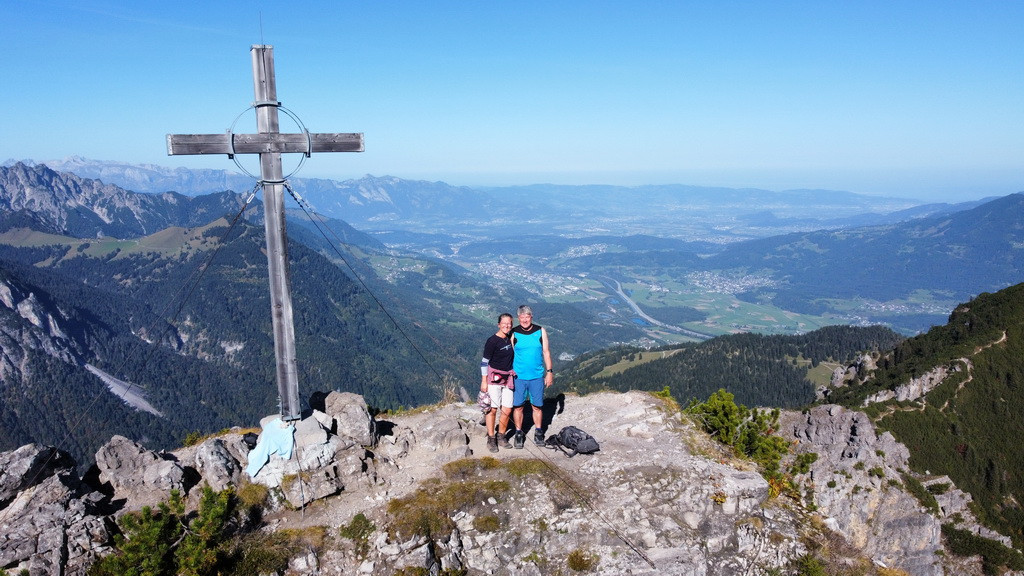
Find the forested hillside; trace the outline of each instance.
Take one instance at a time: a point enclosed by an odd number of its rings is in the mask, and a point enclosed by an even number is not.
[[[879,358],[875,370],[862,366],[853,383],[833,391],[829,400],[859,409],[864,403],[880,428],[889,430],[912,450],[911,464],[917,472],[948,475],[961,488],[970,492],[978,503],[982,519],[1014,539],[1016,547],[1024,545],[1024,454],[1020,447],[1024,429],[1024,283],[997,292],[984,294],[956,308],[946,324],[907,340]],[[924,380],[931,374],[938,384],[921,397],[903,391],[904,400],[886,397],[904,390],[912,379]]]
[[[743,298],[750,301],[769,301],[786,310],[818,314],[830,309],[836,300],[856,298],[881,302],[914,301],[930,291],[963,301],[980,292],[998,290],[1017,282],[1024,274],[1024,254],[1017,248],[1024,239],[1024,194],[1018,192],[962,212],[926,217],[895,225],[790,234],[731,245],[709,260],[709,265],[721,269],[771,270],[774,284],[744,293]]]
[[[555,391],[586,393],[599,390],[661,390],[667,387],[675,398],[685,401],[694,398],[703,400],[719,389],[726,389],[735,396],[737,402],[750,406],[795,407],[811,403],[815,398],[815,386],[827,381],[831,368],[851,361],[862,352],[888,350],[903,339],[900,335],[884,327],[831,326],[798,336],[770,336],[751,334],[722,336],[704,342],[647,350],[625,347],[584,355],[560,374]],[[818,378],[813,381],[812,371],[818,371]]]
[[[4,381],[2,444],[6,449],[32,440],[65,446],[63,435],[74,427],[74,443],[93,448],[116,432],[161,446],[178,446],[188,431],[210,431],[233,425],[253,425],[261,416],[275,412],[277,399],[262,229],[242,223],[225,239],[226,225],[208,227],[198,234],[193,245],[174,255],[123,250],[124,242],[92,243],[83,251],[62,245],[21,249],[5,245],[0,250],[0,268],[56,320],[65,337],[52,337],[56,343],[71,339],[74,357],[61,360],[16,339],[32,326],[8,307],[4,323],[26,357]],[[360,287],[322,257],[297,243],[291,249],[300,395],[305,400],[312,391],[337,389],[362,394],[372,405],[384,408],[414,405],[436,399],[442,375],[434,369],[449,366],[437,360],[465,355],[454,347],[460,340],[446,335],[447,327],[436,329],[431,366]],[[163,414],[163,419],[126,408],[97,379],[83,370],[85,362],[133,385]]]
[[[189,431],[208,432],[235,425],[249,425],[278,409],[263,226],[248,223],[261,217],[258,203],[240,214],[241,200],[234,193],[191,198],[171,194],[142,198],[132,192],[40,168],[17,166],[0,173],[0,296],[4,306],[0,335],[3,402],[0,406],[0,449],[35,441],[69,448],[79,462],[89,462],[94,448],[114,434],[126,435],[156,448],[178,446]],[[475,385],[482,343],[493,330],[497,314],[531,302],[530,294],[512,284],[493,284],[445,262],[389,249],[338,220],[301,221],[305,214],[291,214],[289,253],[301,400],[317,389],[359,392],[375,408],[388,409],[436,401],[443,386]],[[586,311],[567,304],[537,304],[538,321],[547,325],[557,354],[574,354],[642,336],[635,327],[600,324]],[[131,385],[161,416],[133,409],[108,391],[89,365]],[[113,232],[129,234],[153,229],[147,236],[116,237]],[[203,215],[213,215],[200,226],[187,226]]]

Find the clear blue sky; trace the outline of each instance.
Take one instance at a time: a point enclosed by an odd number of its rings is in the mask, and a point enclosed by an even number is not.
[[[227,157],[167,157],[165,134],[224,132],[253,100],[249,46],[264,43],[275,46],[278,98],[314,132],[365,132],[366,153],[313,155],[299,175],[345,179],[370,174],[445,181],[455,184],[586,183],[631,184],[674,183],[772,189],[823,188],[937,200],[972,199],[1024,190],[1024,1],[824,2],[424,1],[182,2],[67,0],[9,2],[0,13],[3,81],[0,159],[50,160],[69,156],[164,165],[234,169]],[[255,132],[252,113],[241,117],[235,131]],[[285,172],[297,159],[285,158]]]

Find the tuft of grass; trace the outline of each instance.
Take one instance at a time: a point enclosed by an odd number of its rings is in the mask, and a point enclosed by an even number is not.
[[[327,526],[318,525],[301,528],[288,528],[280,530],[279,533],[289,540],[292,544],[300,549],[305,550],[311,549],[316,550],[321,550],[327,541],[328,531]]]
[[[289,561],[299,550],[298,546],[282,533],[271,533],[257,532],[248,535],[236,541],[231,554],[236,560],[233,571],[229,573],[234,576],[283,573],[288,567]]]
[[[357,557],[361,558],[365,558],[369,551],[369,536],[376,530],[376,526],[361,512],[356,514],[348,524],[344,525],[339,528],[339,535],[352,541],[354,545]]]
[[[267,503],[270,492],[269,488],[262,484],[247,482],[238,487],[236,494],[238,499],[242,507],[248,510],[256,509],[262,509]]]
[[[465,458],[446,463],[442,466],[442,470],[448,480],[466,480],[473,477],[479,477],[485,471],[499,469],[502,465],[500,461],[493,457],[488,456],[481,458]]]
[[[490,511],[489,498],[499,502],[506,499],[510,490],[509,477],[535,477],[547,487],[556,510],[564,510],[579,504],[586,491],[572,480],[550,472],[549,466],[538,458],[515,458],[503,461],[490,457],[461,459],[446,464],[442,467],[443,477],[425,480],[415,492],[389,502],[387,506],[389,535],[402,539],[420,536],[436,539],[446,538],[454,527],[453,515],[462,510],[477,517],[473,525],[480,531],[498,531],[503,521]],[[545,522],[537,528],[542,531],[548,527]]]
[[[183,442],[183,447],[191,447],[202,443],[209,439],[221,437],[233,432],[244,434],[248,432],[252,432],[258,434],[263,430],[259,428],[235,429],[225,428],[217,432],[204,434],[198,430],[189,432],[186,435]]]
[[[431,538],[448,538],[454,526],[451,516],[458,511],[467,511],[490,498],[500,501],[504,499],[510,489],[509,483],[503,480],[465,480],[453,482],[447,482],[437,479],[429,479],[416,491],[404,497],[392,500],[388,503],[387,511],[391,521],[388,532],[393,536],[404,539],[419,535]]]
[[[567,558],[567,566],[572,570],[578,572],[588,572],[593,570],[597,567],[599,560],[599,555],[584,549],[578,548],[570,552]]]
[[[496,532],[500,527],[501,523],[499,518],[494,515],[477,516],[473,522],[473,528],[481,532]]]
[[[521,477],[531,475],[541,475],[548,471],[548,465],[544,462],[538,459],[532,458],[515,458],[505,462],[502,467],[510,474],[514,476]]]

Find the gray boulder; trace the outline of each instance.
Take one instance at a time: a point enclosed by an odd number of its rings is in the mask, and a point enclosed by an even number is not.
[[[35,444],[28,444],[10,452],[0,453],[0,509],[5,508],[6,504],[16,497],[18,493],[36,484],[57,473],[68,473],[75,468],[75,462],[68,454],[53,447],[46,447]]]
[[[229,448],[226,441],[220,438],[214,438],[204,442],[197,447],[194,459],[195,469],[200,475],[203,481],[216,491],[220,491],[237,484],[242,472],[242,465]]]
[[[362,396],[353,393],[332,391],[324,399],[324,413],[333,420],[333,425],[329,430],[342,438],[349,438],[359,446],[373,446],[375,439],[375,428],[373,419],[370,414],[366,403]]]
[[[96,455],[96,464],[99,471],[99,480],[110,486],[114,493],[113,500],[125,500],[125,510],[136,510],[148,505],[153,506],[167,499],[172,490],[179,490],[184,494],[188,488],[185,471],[181,464],[174,460],[173,456],[166,458],[123,436],[114,436],[109,442],[100,448]]]

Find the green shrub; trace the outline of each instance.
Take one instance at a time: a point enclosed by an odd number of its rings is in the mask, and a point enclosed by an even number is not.
[[[91,566],[88,572],[89,576],[173,576],[177,572],[174,560],[174,550],[172,545],[181,536],[182,528],[179,518],[185,508],[178,491],[172,491],[169,502],[161,502],[155,510],[149,506],[143,507],[141,511],[124,514],[117,523],[122,533],[115,536],[115,553],[100,559]]]
[[[723,444],[733,447],[737,452],[758,464],[763,474],[770,479],[780,480],[779,463],[790,447],[786,440],[774,434],[778,427],[779,410],[750,410],[743,406],[735,403],[733,394],[720,389],[704,403],[692,402],[685,411],[695,418],[706,432]]]
[[[804,474],[808,473],[810,469],[810,465],[817,461],[818,457],[817,453],[811,452],[807,453],[798,454],[791,468],[790,472],[795,475]]]
[[[356,555],[360,558],[364,558],[369,551],[369,537],[376,529],[375,525],[361,512],[356,514],[348,524],[339,528],[339,535],[353,541],[355,548]]]
[[[190,447],[195,445],[201,442],[204,437],[203,433],[199,431],[192,431],[187,433],[184,439],[183,444],[184,447]]]
[[[227,526],[234,513],[235,503],[234,492],[230,489],[215,493],[209,486],[203,486],[198,509],[194,515],[186,515],[183,501],[178,491],[172,491],[168,502],[161,502],[155,510],[148,506],[137,512],[127,513],[117,522],[122,533],[115,536],[115,552],[95,562],[88,571],[89,576],[111,576],[116,575],[139,576],[211,576],[223,571],[232,562],[226,552]]]
[[[225,528],[234,511],[234,491],[230,488],[217,492],[204,484],[197,514],[188,525],[188,530],[175,553],[179,576],[200,576],[216,574],[219,560],[223,558],[222,544],[226,541]]]
[[[809,553],[800,557],[794,562],[794,566],[797,576],[829,576],[822,561]]]
[[[942,533],[948,549],[953,553],[959,556],[981,556],[983,561],[982,565],[984,574],[993,575],[1002,574],[1004,567],[1016,571],[1024,570],[1024,555],[1019,551],[1009,548],[997,541],[982,537],[969,531],[956,528],[950,524],[942,524]]]
[[[698,403],[694,400],[687,409],[688,413],[697,417],[705,431],[724,445],[735,446],[739,439],[740,427],[749,412],[746,407],[735,403],[733,394],[727,392],[723,389],[719,389],[716,393],[712,394],[706,402]]]
[[[918,500],[920,504],[926,508],[932,515],[938,516],[940,511],[938,503],[933,494],[927,490],[921,482],[915,477],[907,473],[901,474],[905,489]]]

